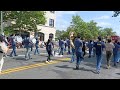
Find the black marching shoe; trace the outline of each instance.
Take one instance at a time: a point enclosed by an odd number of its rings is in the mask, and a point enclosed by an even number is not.
[[[91,56],[87,57],[90,58],[91,58]]]
[[[79,70],[79,66],[76,66],[76,70]]]

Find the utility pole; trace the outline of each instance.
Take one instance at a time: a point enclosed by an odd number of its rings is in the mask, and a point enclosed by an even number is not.
[[[1,34],[3,34],[3,12],[1,10]]]

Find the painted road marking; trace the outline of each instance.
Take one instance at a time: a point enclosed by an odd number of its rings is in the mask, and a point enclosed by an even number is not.
[[[62,59],[57,59],[57,61],[53,61],[49,63],[41,63],[33,64],[25,66],[17,67],[18,68],[13,68],[5,70],[4,69],[0,75],[2,75],[6,74],[20,71],[33,68],[39,67],[51,64],[55,64],[59,62],[65,61],[66,60],[70,60],[70,58],[64,58]]]

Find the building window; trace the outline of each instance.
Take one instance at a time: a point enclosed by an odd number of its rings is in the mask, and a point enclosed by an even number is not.
[[[49,26],[55,27],[54,26],[54,19],[49,19]]]
[[[55,11],[50,11],[51,13],[55,13]]]

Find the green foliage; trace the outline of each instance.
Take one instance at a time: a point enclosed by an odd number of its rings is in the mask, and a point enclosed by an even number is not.
[[[3,11],[3,15],[4,17],[3,18],[4,22],[9,21],[15,21],[15,24],[13,24],[7,28],[11,28],[10,29],[12,28],[12,30],[18,30],[23,31],[21,30],[31,31],[35,31],[36,33],[37,29],[37,25],[41,24],[45,24],[46,20],[45,15],[44,17],[45,12],[43,11]]]
[[[54,35],[56,35],[56,39],[60,39],[62,35],[65,37],[63,34],[65,34],[65,31],[64,30],[60,31],[61,30],[56,30],[56,34]]]
[[[76,36],[79,32],[81,36],[81,37],[87,39],[88,40],[92,39],[96,39],[98,36],[102,36],[103,38],[107,36],[115,35],[116,33],[117,32],[113,32],[112,28],[104,28],[97,26],[97,23],[92,20],[89,22],[84,22],[81,18],[80,16],[76,15],[77,16],[73,16],[72,19],[71,25],[67,28],[66,32],[64,31],[58,32],[60,31],[58,29],[56,33],[59,32],[58,37],[59,35],[59,37],[66,38],[66,37],[69,38],[69,33],[71,32],[75,32],[75,34]]]

